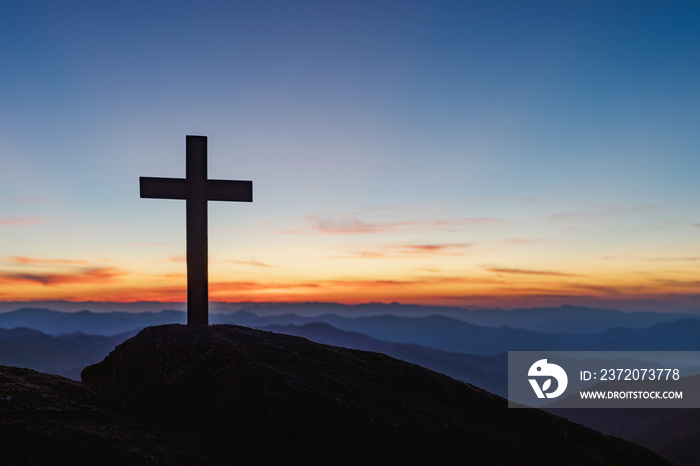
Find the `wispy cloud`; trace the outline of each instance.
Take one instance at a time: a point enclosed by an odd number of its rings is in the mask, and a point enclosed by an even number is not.
[[[57,259],[45,259],[16,256],[9,258],[10,262],[17,264],[47,265],[87,265],[89,262],[81,260]]]
[[[126,275],[125,271],[115,268],[106,268],[92,267],[83,269],[78,271],[58,273],[24,273],[0,272],[0,283],[10,284],[15,283],[38,283],[47,286],[52,286],[70,284],[86,284],[111,282],[121,276]]]
[[[398,250],[404,253],[411,254],[440,254],[461,255],[465,249],[472,245],[465,243],[451,243],[449,244],[414,244],[398,246]]]
[[[518,245],[531,244],[546,241],[542,239],[536,239],[514,238],[509,238],[511,239],[506,239],[501,241],[501,243],[511,245]]]
[[[483,266],[484,269],[490,272],[502,274],[532,275],[549,276],[576,276],[571,274],[561,272],[553,271],[536,270],[532,269],[512,268],[501,267],[491,266]]]
[[[386,288],[411,287],[426,285],[440,285],[481,284],[494,284],[501,283],[501,281],[482,277],[442,276],[421,275],[397,279],[381,279],[344,278],[320,280],[315,282],[306,281],[285,283],[269,282],[221,282],[214,284],[216,288],[231,286],[239,289],[295,289],[306,288],[320,290],[370,290]]]
[[[441,231],[457,231],[466,227],[496,223],[497,219],[488,217],[470,218],[424,219],[410,219],[391,221],[375,221],[362,219],[360,215],[350,215],[338,216],[315,214],[303,218],[310,226],[308,230],[287,230],[282,233],[307,233],[311,232],[337,235],[346,234],[368,234],[404,232]]]
[[[700,257],[657,257],[655,258],[648,259],[651,261],[658,262],[691,262],[700,261]]]
[[[247,261],[239,260],[230,260],[227,262],[240,265],[246,265],[260,267],[268,268],[271,267],[270,265],[262,262],[257,261],[254,259],[252,259]]]
[[[464,255],[466,249],[473,245],[469,243],[444,243],[440,244],[392,244],[378,245],[371,249],[353,250],[350,249],[343,251],[343,255],[335,256],[333,258],[351,258],[353,259],[360,258],[372,259],[383,258],[409,257],[442,255],[459,256]]]
[[[17,216],[15,217],[0,217],[0,225],[19,225],[34,224],[45,223],[46,219],[38,217],[29,217]]]
[[[159,274],[155,276],[156,278],[164,280],[179,280],[188,278],[186,273],[178,272],[173,272],[171,273]]]
[[[621,295],[625,292],[619,287],[601,285],[591,284],[587,284],[575,283],[573,284],[568,284],[562,287],[565,290],[585,290],[589,295],[591,291],[592,292],[597,295]]]
[[[657,279],[656,282],[664,286],[686,288],[697,288],[700,292],[700,280],[686,280],[664,279]]]
[[[579,222],[588,223],[615,219],[632,214],[649,212],[657,210],[658,206],[646,205],[624,208],[594,204],[589,210],[573,211],[559,213],[548,216],[549,220],[568,222]]]
[[[227,281],[225,282],[218,282],[210,283],[209,287],[211,291],[263,291],[294,290],[301,289],[312,290],[320,288],[322,285],[318,283],[306,282],[293,282],[289,283],[277,282],[240,281]]]

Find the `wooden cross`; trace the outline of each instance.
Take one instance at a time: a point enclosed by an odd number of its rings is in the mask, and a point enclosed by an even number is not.
[[[208,325],[208,243],[207,220],[207,200],[252,202],[252,181],[211,180],[207,179],[207,136],[187,136],[186,137],[186,178],[164,178],[140,177],[140,198],[178,199],[186,201],[187,259],[187,325]]]

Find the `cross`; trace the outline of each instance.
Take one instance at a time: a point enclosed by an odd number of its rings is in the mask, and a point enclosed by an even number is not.
[[[164,178],[140,177],[140,198],[178,199],[186,201],[187,261],[187,325],[208,325],[208,257],[207,204],[208,200],[252,202],[252,181],[211,180],[207,179],[207,136],[187,136],[186,137],[186,178]]]

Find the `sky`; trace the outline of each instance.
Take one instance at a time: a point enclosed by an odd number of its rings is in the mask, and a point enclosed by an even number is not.
[[[186,299],[185,202],[139,198],[138,176],[184,177],[186,135],[208,136],[210,178],[254,181],[254,203],[209,202],[209,263],[211,301],[396,302],[438,305],[515,308],[572,304],[623,309],[663,311],[700,308],[700,4],[691,0],[446,1],[167,1],[117,2],[28,0],[0,2],[0,301],[65,300],[182,302]]]

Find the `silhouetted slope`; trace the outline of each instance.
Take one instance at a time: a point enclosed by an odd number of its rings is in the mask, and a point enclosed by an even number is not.
[[[118,346],[103,362],[86,368],[82,375],[84,382],[108,395],[122,410],[201,439],[203,435],[212,440],[200,462],[208,465],[213,458],[238,464],[500,464],[646,464],[669,464],[648,450],[537,410],[508,408],[504,399],[432,371],[377,353],[333,347],[297,337],[227,325],[193,327],[171,325],[148,328]]]
[[[551,409],[552,412],[605,433],[628,439],[659,453],[681,465],[693,466],[699,464],[700,452],[700,409],[646,409],[642,408],[596,409],[578,409],[574,408],[564,409]]]
[[[26,465],[94,465],[201,464],[203,439],[189,433],[179,432],[151,422],[140,420],[109,403],[103,395],[80,383],[58,376],[45,374],[28,369],[0,366],[0,462],[3,466]]]

